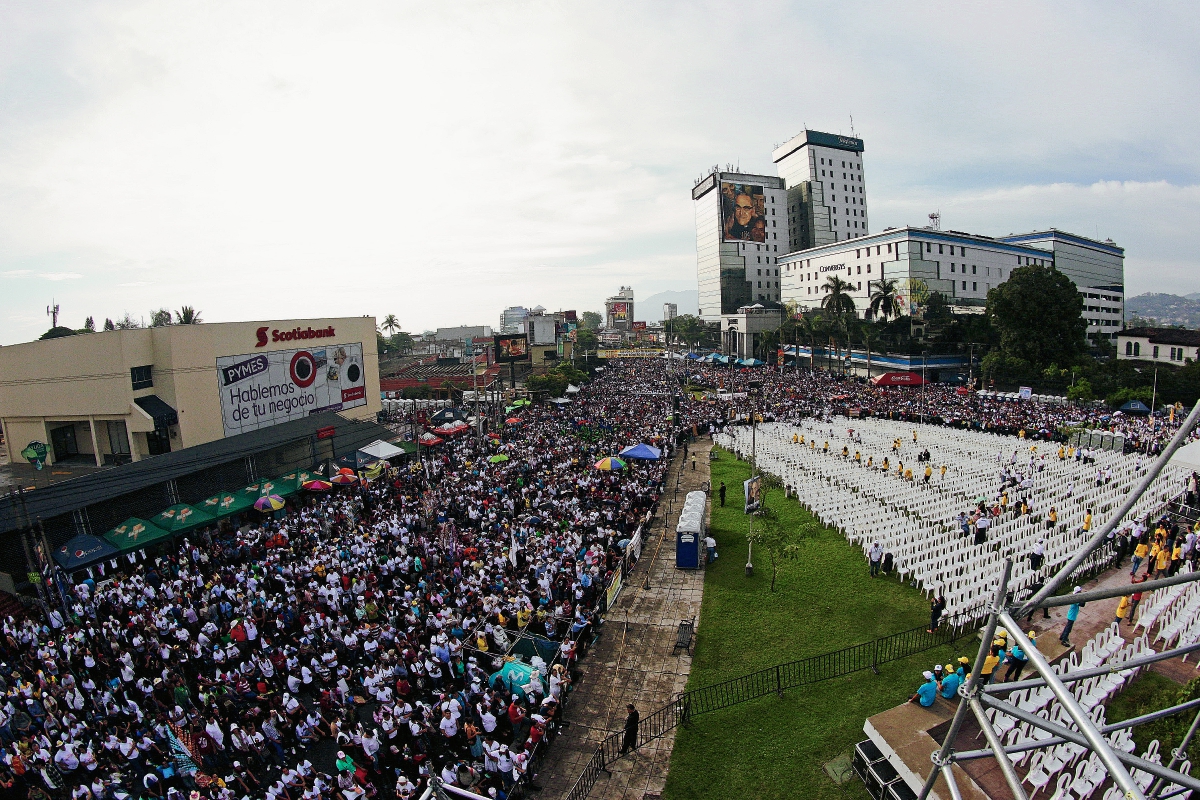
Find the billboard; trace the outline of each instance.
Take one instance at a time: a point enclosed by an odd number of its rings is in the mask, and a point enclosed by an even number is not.
[[[511,363],[529,360],[530,356],[527,337],[523,335],[499,335],[494,337],[496,358],[495,363]]]
[[[743,482],[745,499],[744,513],[748,514],[758,510],[761,506],[762,499],[761,494],[761,476],[755,476]]]
[[[723,240],[727,242],[763,242],[767,240],[764,187],[760,185],[739,183],[721,182],[721,208]]]
[[[311,348],[219,357],[216,361],[224,434],[230,436],[259,429],[324,411],[337,411],[366,405],[365,374],[362,343],[350,343]]]
[[[628,320],[629,310],[629,303],[623,302],[614,302],[610,304],[610,314],[614,322],[622,322]]]

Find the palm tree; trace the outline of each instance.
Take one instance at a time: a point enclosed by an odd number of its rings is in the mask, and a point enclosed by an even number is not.
[[[867,378],[870,379],[871,361],[871,343],[878,340],[878,334],[876,333],[872,324],[868,322],[862,327],[862,337],[866,350],[866,356]]]
[[[183,306],[181,309],[175,312],[177,323],[183,325],[199,324],[203,322],[200,316],[200,312],[189,306]]]
[[[821,301],[821,307],[839,318],[856,312],[856,305],[849,293],[854,289],[854,285],[836,276],[830,276],[822,288],[827,292]]]
[[[897,279],[882,279],[868,284],[877,288],[870,291],[869,310],[873,317],[881,317],[885,320],[893,316],[898,317],[903,313],[897,293]]]
[[[390,334],[394,334],[400,327],[397,317],[393,314],[388,314],[380,324],[380,329],[389,333]]]
[[[815,322],[811,317],[805,316],[801,316],[797,321],[797,335],[802,337],[810,344],[810,372],[815,371],[815,343],[818,331]],[[798,358],[797,352],[797,369],[799,369]]]

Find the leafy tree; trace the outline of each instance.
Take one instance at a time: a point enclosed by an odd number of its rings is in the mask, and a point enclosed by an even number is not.
[[[771,577],[770,592],[775,592],[778,567],[785,558],[796,557],[800,547],[799,531],[783,523],[774,508],[768,505],[769,496],[783,487],[783,483],[778,477],[768,473],[762,473],[759,478],[762,502],[758,510],[753,513],[753,517],[747,539],[757,550],[766,552],[771,566]]]
[[[1069,400],[1077,402],[1091,402],[1095,397],[1091,383],[1085,378],[1080,378],[1067,390],[1067,396]]]
[[[143,327],[142,322],[132,317],[132,315],[126,312],[123,318],[115,323],[115,329],[120,330],[124,330],[137,329]]]
[[[96,328],[94,317],[88,316],[85,321],[84,330],[91,332],[95,332]]]
[[[402,390],[401,394],[403,399],[431,399],[433,394],[432,390],[428,384],[422,384],[415,387],[409,387]]]
[[[597,335],[594,330],[587,328],[578,328],[575,332],[576,336],[575,343],[580,355],[585,355],[590,352],[594,352],[598,347],[599,341]]]
[[[1014,268],[1009,279],[990,291],[987,298],[987,316],[1000,335],[1000,347],[1007,356],[1024,360],[1037,371],[1052,363],[1073,364],[1086,352],[1086,322],[1082,316],[1083,300],[1072,281],[1053,267],[1031,266]]]
[[[902,311],[897,294],[897,281],[893,279],[883,279],[869,283],[870,294],[869,301],[869,311],[872,317],[880,317],[886,320],[892,317],[899,317]]]
[[[379,325],[380,329],[390,334],[393,334],[400,329],[400,325],[395,314],[388,314]]]
[[[201,312],[197,311],[191,306],[184,306],[174,314],[177,324],[185,325],[198,324],[203,322],[200,316]]]
[[[159,327],[164,327],[173,324],[173,317],[171,312],[164,308],[151,311],[151,318],[150,327],[154,328]]]
[[[391,347],[401,354],[405,353],[409,353],[413,350],[415,343],[411,334],[401,331],[397,331],[391,335],[388,341]]]
[[[1124,387],[1110,394],[1106,398],[1106,403],[1113,408],[1118,408],[1128,402],[1134,400],[1138,400],[1144,403],[1148,406],[1154,398],[1153,395],[1154,391],[1152,387],[1143,385],[1136,387]]]
[[[112,319],[110,318],[106,318],[103,328],[103,330],[108,331],[112,331],[116,329]]]
[[[63,326],[57,326],[51,328],[39,337],[39,340],[46,340],[70,336],[77,335],[79,331]]]
[[[601,314],[593,311],[584,311],[581,316],[580,325],[581,328],[594,331],[599,329],[603,323],[603,318]]]
[[[566,390],[567,382],[561,375],[554,371],[550,371],[541,375],[531,375],[525,380],[526,388],[530,391],[536,393],[544,393],[551,397],[561,397]]]
[[[696,347],[705,336],[705,322],[698,317],[689,314],[685,314],[676,317],[672,322],[673,334],[689,348]]]

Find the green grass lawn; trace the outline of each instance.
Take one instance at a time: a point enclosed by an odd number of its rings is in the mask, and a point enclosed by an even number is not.
[[[870,579],[864,554],[833,530],[822,527],[813,516],[779,492],[766,497],[784,525],[801,532],[802,545],[798,556],[780,563],[775,592],[770,592],[771,570],[767,553],[754,554],[754,576],[745,577],[748,519],[742,513],[742,483],[749,475],[749,466],[723,450],[714,450],[712,534],[718,543],[719,561],[709,566],[689,688],[698,688],[779,663],[831,651],[924,624],[928,621],[928,603],[921,593],[892,579]],[[965,639],[958,649],[941,647],[905,660],[882,665],[880,676],[868,671],[786,692],[784,699],[766,697],[698,717],[691,726],[678,732],[665,791],[666,800],[747,796],[763,798],[869,798],[861,782],[852,781],[839,788],[824,775],[822,764],[850,750],[862,737],[865,718],[905,701],[921,681],[920,672],[959,655],[976,656],[972,639]],[[728,490],[726,508],[720,508],[715,489],[724,480]]]
[[[1143,672],[1123,689],[1108,705],[1105,721],[1112,723],[1128,719],[1189,701],[1200,695],[1200,679],[1195,679],[1185,686],[1171,679],[1149,670]],[[1164,762],[1169,760],[1171,750],[1181,742],[1195,716],[1195,711],[1181,713],[1158,721],[1135,727],[1133,731],[1138,754],[1143,753],[1153,739],[1158,739]],[[1193,764],[1200,763],[1200,737],[1195,737],[1188,748],[1189,758]]]

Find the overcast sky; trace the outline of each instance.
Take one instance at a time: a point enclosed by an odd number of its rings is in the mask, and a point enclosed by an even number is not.
[[[192,304],[209,321],[394,313],[409,332],[453,324],[492,324],[506,305],[595,309],[623,283],[643,297],[665,289],[695,289],[695,220],[689,188],[713,164],[772,174],[771,148],[806,127],[856,135],[865,139],[864,176],[873,227],[923,223],[938,208],[946,228],[996,235],[1052,226],[1125,246],[1127,291],[1200,292],[1196,237],[1200,230],[1198,18],[1195,5],[1105,3],[979,4],[457,2],[453,3],[153,2],[54,3],[9,1],[0,11],[0,344],[28,340],[50,327],[44,308],[56,298],[66,326]]]

